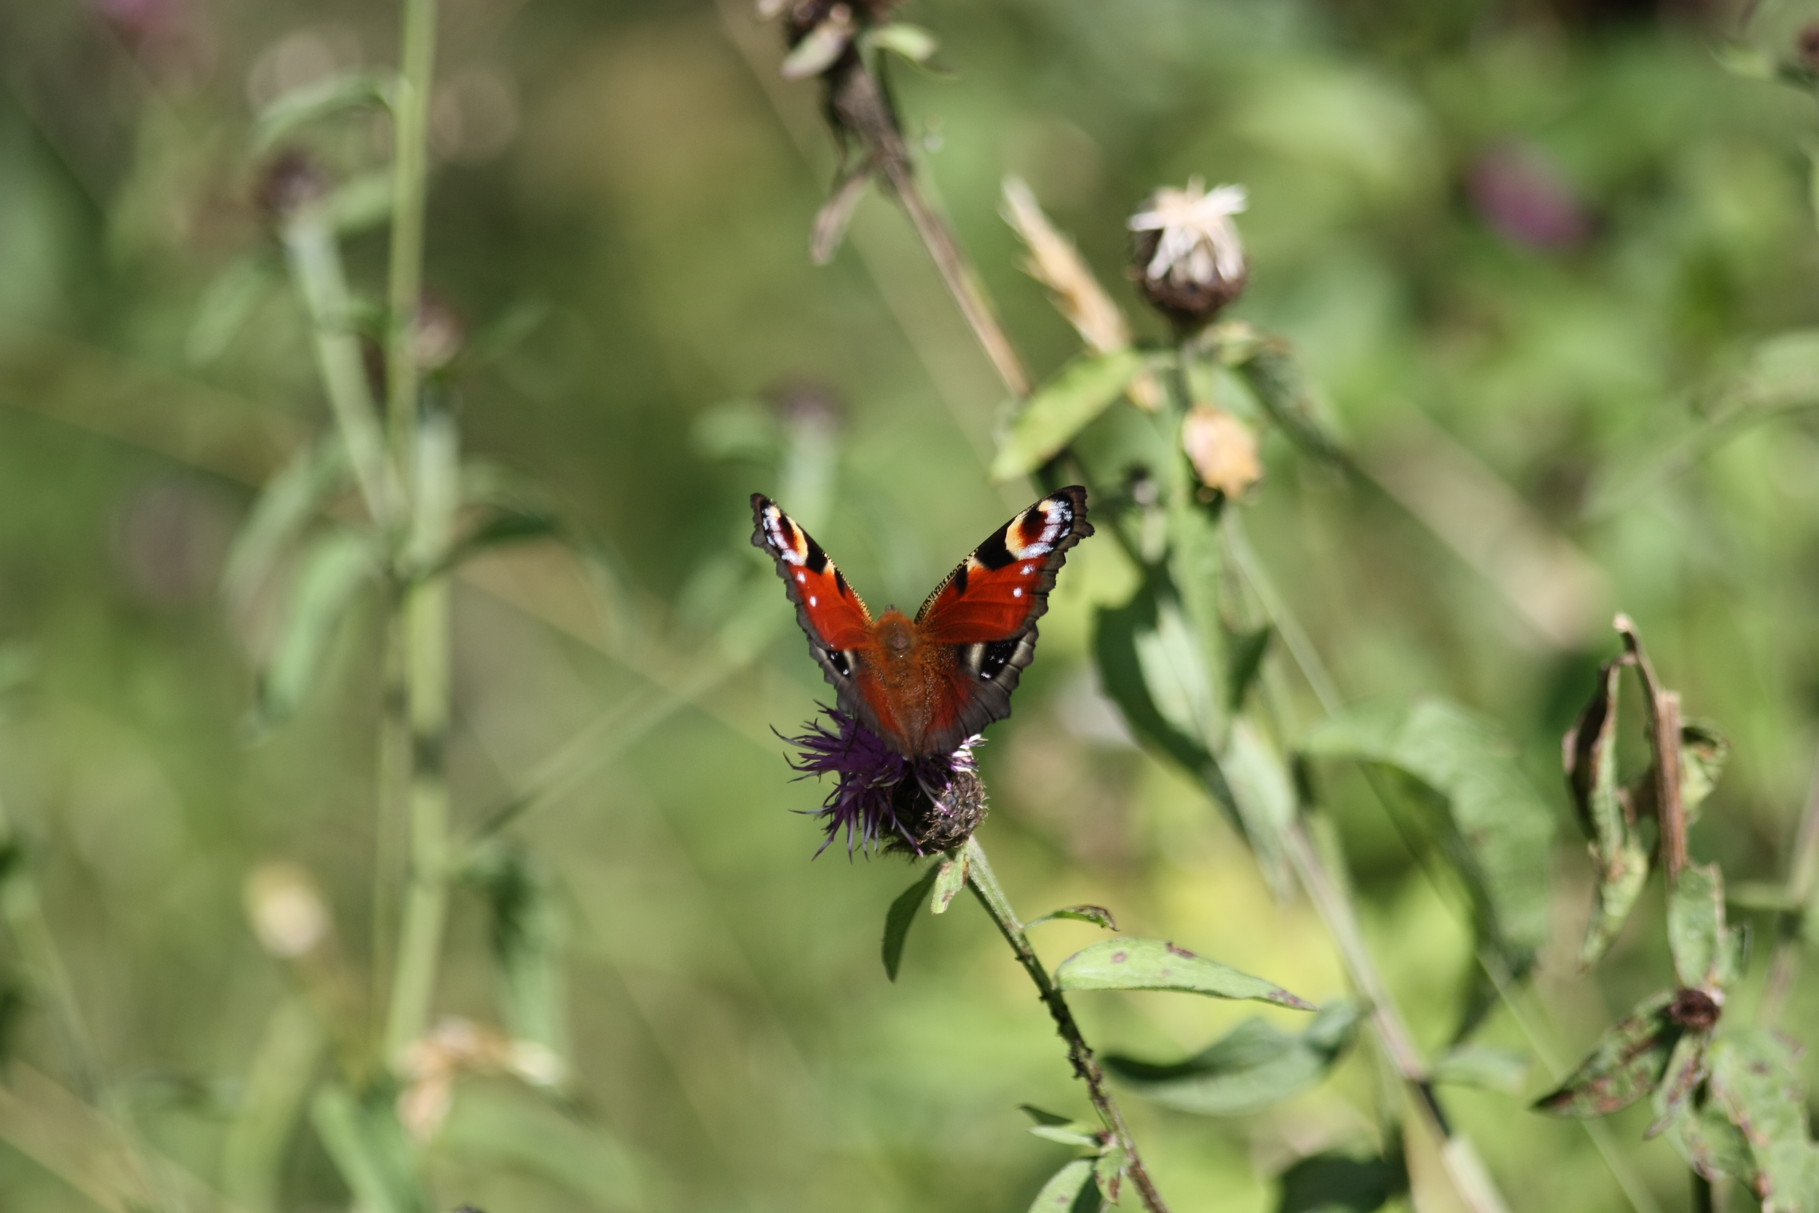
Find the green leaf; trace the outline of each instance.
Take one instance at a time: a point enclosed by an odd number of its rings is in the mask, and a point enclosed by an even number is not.
[[[354,71],[337,74],[291,90],[281,95],[262,110],[255,121],[251,144],[262,153],[309,124],[353,110],[389,106],[394,78],[392,72]]]
[[[1225,715],[1206,680],[1206,656],[1190,620],[1164,574],[1154,572],[1123,606],[1100,610],[1096,616],[1095,649],[1104,687],[1138,736],[1154,744],[1189,772],[1199,775],[1209,760],[1213,739],[1222,731]]]
[[[1683,724],[1681,731],[1681,750],[1682,758],[1681,797],[1690,822],[1697,818],[1698,810],[1717,784],[1731,752],[1731,743],[1716,727],[1706,722],[1690,721]]]
[[[1798,1047],[1780,1034],[1759,1027],[1725,1035],[1715,1042],[1710,1053],[1710,1097],[1748,1143],[1754,1174],[1742,1176],[1762,1195],[1765,1213],[1806,1213],[1819,1205],[1819,1157],[1810,1137],[1806,1108],[1806,1093],[1800,1070]]]
[[[565,521],[554,513],[528,509],[501,509],[488,511],[479,522],[459,537],[442,558],[416,575],[422,579],[438,576],[453,570],[475,556],[494,548],[543,539],[562,538],[566,535]]]
[[[1095,1179],[1098,1190],[1107,1203],[1115,1205],[1119,1202],[1125,1176],[1129,1166],[1129,1156],[1124,1146],[1114,1140],[1106,1142],[1095,1161]]]
[[[1652,1139],[1678,1122],[1690,1109],[1693,1095],[1709,1074],[1707,1051],[1711,1038],[1708,1032],[1686,1032],[1676,1043],[1669,1058],[1663,1080],[1651,1095],[1651,1102],[1657,1118],[1644,1133],[1646,1139]]]
[[[544,1046],[556,1058],[567,1056],[569,1044],[564,973],[566,931],[555,890],[541,861],[522,847],[495,840],[485,844],[465,874],[481,888],[489,914],[489,935],[500,978],[503,1019],[513,1038]]]
[[[1234,715],[1242,711],[1250,690],[1258,681],[1275,631],[1270,625],[1266,624],[1254,629],[1231,632],[1226,647],[1228,654],[1228,708]]]
[[[938,867],[932,866],[910,886],[894,900],[888,910],[882,942],[882,957],[888,979],[894,982],[900,970],[901,960],[909,931],[923,906],[929,903],[932,889],[940,871]]]
[[[1098,1190],[1095,1184],[1095,1159],[1080,1158],[1068,1162],[1045,1184],[1029,1207],[1029,1213],[1097,1213],[1102,1207]]]
[[[350,177],[335,186],[324,202],[324,213],[330,229],[342,236],[352,236],[378,228],[388,222],[392,214],[395,177],[391,168],[370,170]]]
[[[1315,1006],[1276,985],[1158,939],[1126,937],[1093,944],[1060,963],[1055,972],[1056,985],[1063,990],[1127,989],[1138,990],[1167,990],[1197,993],[1221,998],[1264,1001],[1300,1010],[1313,1010]]]
[[[1258,345],[1250,356],[1236,363],[1233,369],[1251,391],[1264,410],[1292,441],[1307,453],[1323,459],[1337,461],[1342,457],[1341,448],[1325,419],[1326,409],[1287,344],[1269,339]]]
[[[336,439],[325,439],[301,448],[269,479],[231,545],[223,565],[222,590],[232,610],[246,612],[256,591],[266,582],[276,564],[317,514],[349,486],[350,474],[344,447]]]
[[[892,22],[871,28],[863,37],[871,47],[890,52],[919,65],[926,65],[939,50],[937,37],[924,27],[902,22]]]
[[[1409,801],[1430,811],[1418,813],[1415,821],[1437,842],[1439,851],[1464,879],[1475,907],[1480,943],[1496,950],[1515,975],[1525,974],[1548,935],[1553,815],[1520,770],[1513,749],[1480,720],[1451,703],[1427,698],[1411,706],[1375,705],[1344,712],[1314,729],[1304,742],[1305,751],[1315,757],[1350,759],[1400,772]]]
[[[1074,438],[1123,395],[1130,383],[1144,370],[1146,358],[1142,352],[1128,348],[1108,353],[1084,355],[1073,360],[1023,402],[1011,420],[990,471],[991,479],[1001,482],[1032,473],[1068,446]]]
[[[1675,995],[1663,991],[1644,1000],[1626,1017],[1604,1033],[1590,1053],[1558,1089],[1535,1102],[1534,1110],[1561,1117],[1588,1118],[1603,1116],[1619,1110],[1652,1093],[1662,1081],[1673,1049],[1685,1030],[1667,1014]]]
[[[375,580],[379,568],[373,536],[350,529],[336,529],[322,534],[305,551],[284,612],[276,645],[261,675],[259,690],[259,724],[269,728],[285,721],[301,702],[321,670],[329,645],[359,591]]]
[[[1035,1122],[1029,1130],[1032,1135],[1064,1144],[1089,1147],[1097,1150],[1102,1142],[1099,1132],[1089,1125],[1039,1108],[1029,1104],[1021,1104],[1019,1108]]]
[[[1083,904],[1064,907],[1043,915],[1025,924],[1026,929],[1046,922],[1068,920],[1089,922],[1106,929],[1116,931],[1117,926],[1111,910],[1095,905]]]
[[[1194,1057],[1172,1064],[1149,1063],[1111,1054],[1104,1059],[1105,1068],[1132,1090],[1156,1102],[1175,1109],[1199,1114],[1225,1116],[1246,1115],[1317,1085],[1343,1056],[1354,1039],[1362,1013],[1355,1004],[1340,1000],[1321,1009],[1304,1033],[1287,1033],[1260,1019],[1250,1019]]]
[[[1520,1090],[1526,1079],[1530,1066],[1528,1058],[1515,1051],[1477,1045],[1462,1045],[1449,1050],[1432,1065],[1430,1076],[1433,1082],[1440,1084],[1476,1088],[1513,1094]]]
[[[260,303],[273,294],[282,280],[279,265],[267,248],[237,257],[215,276],[198,303],[184,342],[185,358],[193,366],[207,366],[219,359],[251,318]]]
[[[312,1103],[312,1121],[322,1145],[364,1213],[428,1213],[429,1203],[417,1178],[410,1145],[388,1099],[372,1096],[362,1101],[341,1084],[323,1086]]]
[[[1174,592],[1165,572],[1152,569],[1145,583],[1125,605],[1097,612],[1094,641],[1101,684],[1134,732],[1200,782],[1227,817],[1250,840],[1273,887],[1286,887],[1290,879],[1278,837],[1283,823],[1294,814],[1293,791],[1281,759],[1259,732],[1231,725],[1225,689],[1208,683],[1209,672],[1216,669],[1203,646],[1203,634]]]
[[[945,856],[936,870],[931,889],[931,913],[944,914],[954,899],[965,886],[968,874],[968,866],[965,856]]]
[[[1399,1168],[1377,1156],[1353,1157],[1332,1151],[1302,1158],[1280,1176],[1282,1190],[1276,1213],[1368,1213],[1381,1207],[1406,1188],[1406,1179]]]
[[[1689,865],[1681,874],[1668,902],[1668,937],[1676,974],[1682,986],[1697,989],[1709,989],[1717,985],[1725,967],[1724,960],[1728,942],[1725,919],[1722,877],[1717,865]]]

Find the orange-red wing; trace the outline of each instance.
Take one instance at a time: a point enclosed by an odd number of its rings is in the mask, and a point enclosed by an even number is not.
[[[860,668],[859,655],[872,641],[872,618],[866,606],[816,541],[766,496],[752,494],[755,528],[751,542],[771,554],[791,600],[796,604],[798,622],[809,639],[811,652],[838,693],[841,707],[884,735],[876,710],[856,683],[855,674]]]
[[[950,750],[991,722],[1010,715],[1010,693],[1033,658],[1038,619],[1047,610],[1047,598],[1070,547],[1094,531],[1087,519],[1086,489],[1072,485],[1042,498],[998,529],[961,563],[925,602],[915,618],[921,643],[948,647],[952,658],[935,663],[941,669],[935,711],[922,749],[929,754]]]

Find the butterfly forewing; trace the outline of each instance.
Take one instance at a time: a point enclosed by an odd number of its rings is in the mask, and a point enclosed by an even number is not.
[[[868,609],[818,543],[772,501],[759,494],[752,494],[755,525],[752,543],[771,554],[791,600],[796,604],[798,622],[810,639],[811,651],[838,692],[842,708],[878,727],[873,713],[855,684],[857,654],[870,644],[873,620]]]
[[[926,742],[931,753],[953,748],[968,736],[1011,713],[1010,696],[1034,654],[1038,620],[1047,608],[1047,598],[1070,547],[1094,531],[1087,519],[1085,488],[1073,485],[1041,499],[999,528],[973,551],[928,598],[915,619],[923,643],[945,647],[952,659],[940,663],[944,673]]]

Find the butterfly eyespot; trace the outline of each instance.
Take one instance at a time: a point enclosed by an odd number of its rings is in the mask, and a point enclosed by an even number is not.
[[[818,598],[812,594],[808,600],[808,605],[812,608],[818,606]]]
[[[1019,598],[1023,596],[1023,590],[1020,586],[1013,589],[1013,597]]]
[[[798,570],[795,576],[798,583],[802,583],[806,581],[806,572]]]
[[[1025,564],[1020,571],[1023,575],[1027,576],[1032,574],[1034,570],[1034,566]]]

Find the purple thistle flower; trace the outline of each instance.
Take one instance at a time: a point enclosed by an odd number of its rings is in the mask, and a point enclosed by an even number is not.
[[[951,753],[912,758],[897,753],[855,717],[822,704],[825,719],[806,722],[804,735],[782,738],[798,749],[787,761],[800,777],[835,775],[838,781],[819,810],[800,810],[824,818],[826,838],[817,856],[844,830],[849,854],[878,847],[921,855],[963,843],[984,816],[984,793],[971,752],[981,738],[973,735]]]

